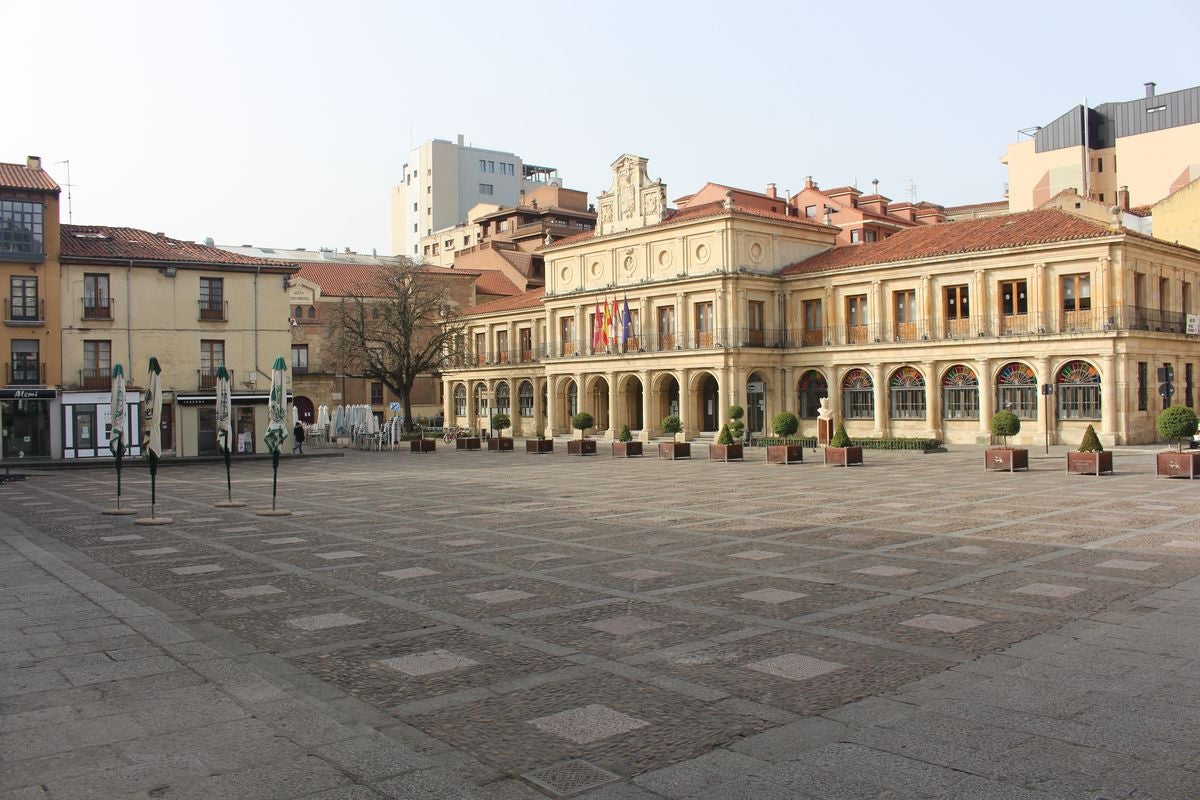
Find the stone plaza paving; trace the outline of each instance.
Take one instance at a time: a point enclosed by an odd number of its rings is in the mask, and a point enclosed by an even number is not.
[[[279,494],[291,517],[256,516],[270,501],[269,463],[235,463],[234,495],[246,508],[214,508],[225,492],[222,467],[200,463],[159,470],[158,511],[175,522],[154,528],[99,512],[114,505],[112,470],[53,470],[0,487],[0,800],[103,798],[451,798],[511,800],[551,797],[714,800],[971,798],[1008,800],[1199,798],[1200,783],[1200,483],[1154,478],[1152,450],[1117,450],[1115,476],[1063,475],[1061,449],[1049,458],[1034,450],[1030,473],[986,474],[977,448],[930,455],[868,452],[864,468],[766,465],[759,450],[743,463],[609,459],[600,457],[478,452],[347,452],[344,457],[284,459]],[[145,465],[133,463],[126,471],[126,504],[149,511]]]

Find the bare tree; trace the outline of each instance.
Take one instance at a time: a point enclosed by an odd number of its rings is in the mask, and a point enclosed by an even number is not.
[[[420,375],[434,373],[457,357],[464,341],[465,325],[452,302],[446,279],[404,258],[397,258],[395,263],[374,272],[373,277],[354,287],[336,308],[329,323],[332,354],[345,372],[380,381],[397,395],[402,403],[405,429],[413,429],[412,390]]]

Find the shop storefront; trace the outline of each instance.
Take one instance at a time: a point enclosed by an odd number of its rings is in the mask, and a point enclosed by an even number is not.
[[[177,413],[176,450],[179,456],[195,456],[218,455],[215,397],[213,393],[177,393],[176,398]],[[232,394],[233,427],[235,452],[240,454],[269,452],[262,440],[268,424],[268,393],[236,394]],[[291,418],[289,414],[288,421],[288,432],[291,436]]]
[[[60,404],[57,389],[21,389],[7,388],[0,390],[0,459],[5,461],[25,459],[47,459],[58,456],[59,431],[51,424],[56,417]]]
[[[63,445],[62,454],[65,459],[104,457],[111,458],[109,439],[111,428],[111,392],[64,392],[62,396],[63,432]],[[127,416],[126,457],[140,455],[140,398],[137,391],[127,393]]]

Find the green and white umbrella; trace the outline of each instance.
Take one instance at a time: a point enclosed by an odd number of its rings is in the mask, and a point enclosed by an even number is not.
[[[161,368],[156,357],[150,357],[148,368],[148,381],[142,397],[142,455],[148,460],[150,471],[152,491],[151,496],[151,519],[155,519],[157,463],[161,454],[161,409],[162,401],[161,378]]]
[[[245,503],[232,501],[231,478],[231,454],[233,450],[232,397],[229,372],[222,364],[216,371],[215,407],[218,444],[225,462],[227,483],[227,500],[216,504],[220,507],[237,507]]]
[[[121,475],[123,456],[126,450],[127,416],[125,378],[122,365],[118,363],[112,367],[111,414],[111,423],[109,439],[109,448],[114,456],[117,476],[116,493],[117,502],[116,507],[117,511],[121,511]]]
[[[284,357],[277,357],[272,366],[272,383],[269,400],[268,411],[269,422],[264,437],[264,442],[272,453],[273,475],[272,498],[272,511],[276,511],[277,474],[281,448],[288,435],[288,430],[286,425],[287,413],[285,382],[287,365]]]

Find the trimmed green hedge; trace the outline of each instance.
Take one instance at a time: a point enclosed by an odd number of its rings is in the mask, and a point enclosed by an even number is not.
[[[926,438],[852,438],[853,444],[864,449],[877,450],[933,450],[941,448],[942,444],[939,440]],[[755,447],[764,447],[770,445],[801,445],[807,448],[813,448],[817,446],[815,437],[765,437],[752,439],[751,445]]]

